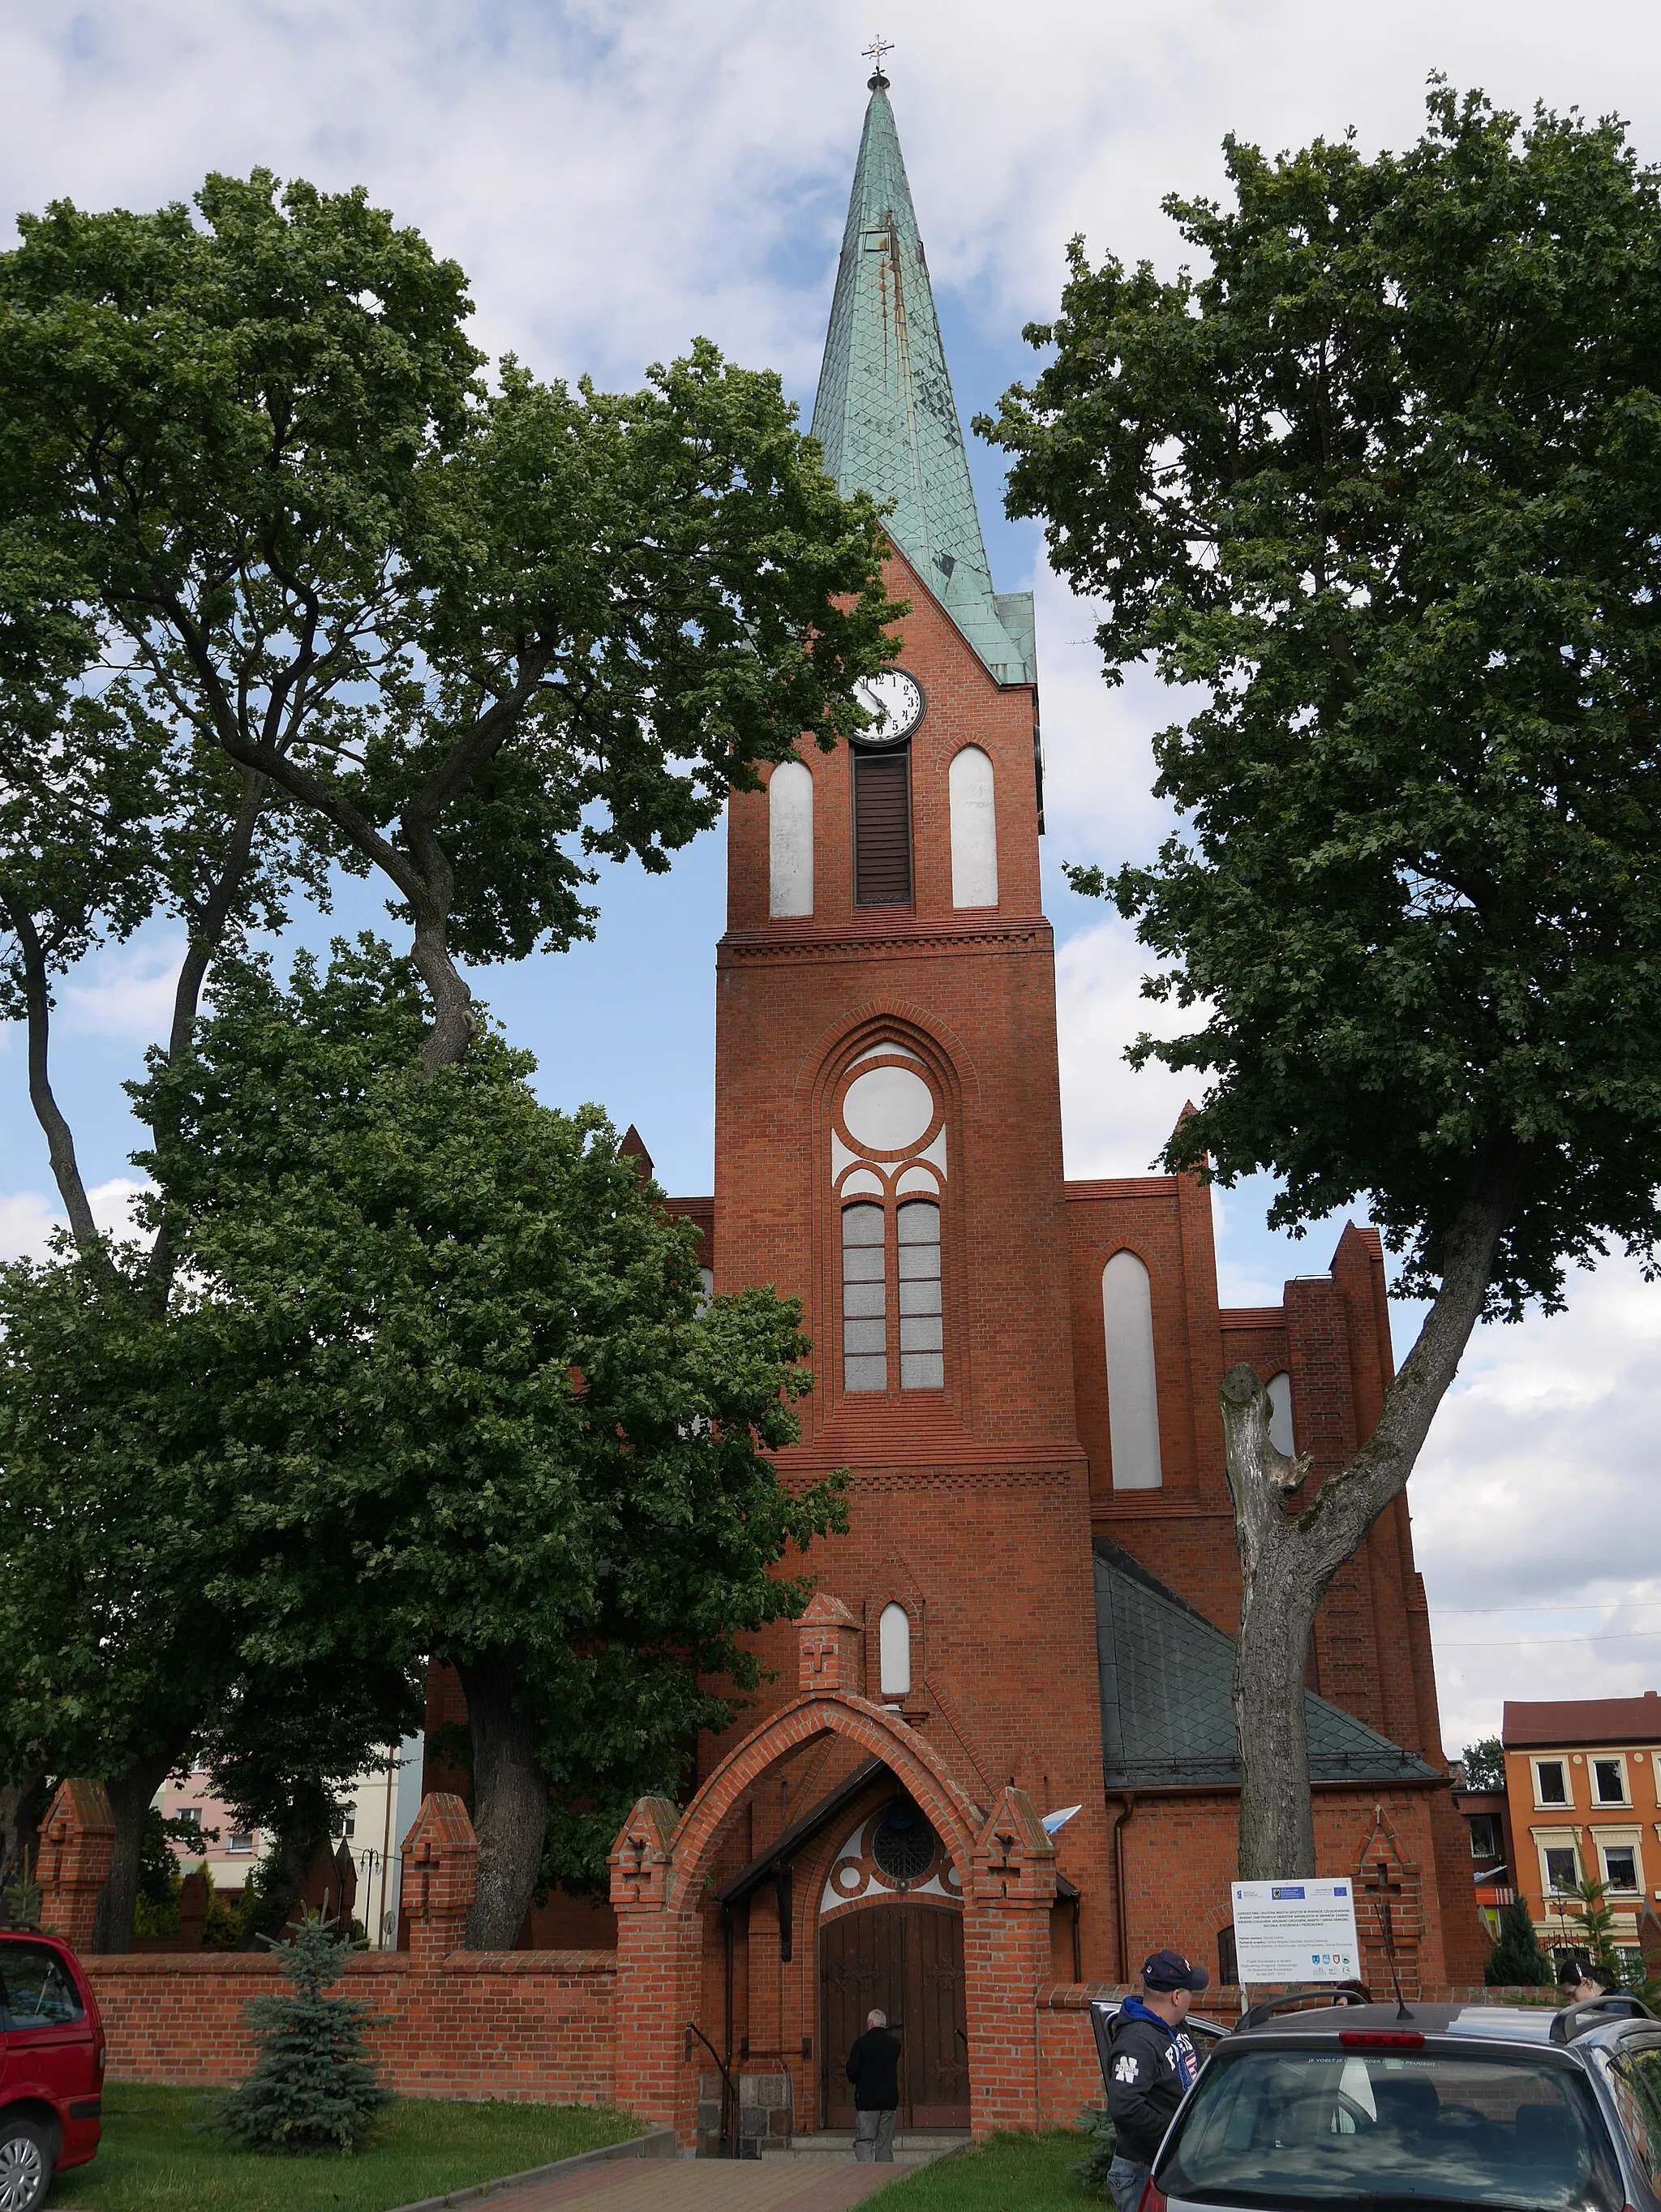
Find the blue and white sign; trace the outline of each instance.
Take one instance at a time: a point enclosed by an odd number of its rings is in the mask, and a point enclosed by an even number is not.
[[[1351,1881],[1306,1877],[1295,1882],[1237,1881],[1231,1886],[1239,1981],[1246,1985],[1350,1981],[1358,1978],[1361,1966]]]

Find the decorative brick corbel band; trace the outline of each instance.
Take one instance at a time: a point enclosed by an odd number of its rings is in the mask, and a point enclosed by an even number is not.
[[[75,1778],[61,1783],[40,1826],[37,1878],[42,1892],[41,1924],[44,1930],[58,1935],[80,1951],[90,1948],[97,1905],[112,1869],[116,1826],[106,1787],[101,1781]]]
[[[475,1898],[478,1842],[464,1803],[458,1795],[435,1791],[426,1796],[401,1850],[400,1917],[409,1927],[410,1954],[432,1959],[464,1948],[466,1926]]]

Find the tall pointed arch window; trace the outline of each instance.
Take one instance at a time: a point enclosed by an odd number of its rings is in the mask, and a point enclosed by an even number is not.
[[[882,752],[853,750],[855,904],[861,906],[910,904],[912,896],[910,770],[910,747],[905,744]]]
[[[1130,1250],[1119,1250],[1110,1258],[1103,1272],[1102,1288],[1112,1488],[1116,1491],[1151,1489],[1163,1486],[1150,1282],[1146,1264]]]
[[[948,1179],[943,1105],[926,1066],[912,1048],[886,1039],[854,1054],[834,1087],[831,1176],[838,1208],[843,1389],[850,1394],[942,1390],[946,1384],[943,1208]]]

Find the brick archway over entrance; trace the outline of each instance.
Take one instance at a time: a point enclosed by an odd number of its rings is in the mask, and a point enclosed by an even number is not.
[[[724,1826],[750,1789],[777,1763],[829,1733],[883,1762],[934,1826],[961,1884],[972,2131],[1032,2126],[1039,2121],[1035,1990],[1050,1976],[1050,1913],[1056,1893],[1054,1848],[1026,1793],[1006,1786],[989,1809],[977,1802],[935,1744],[858,1692],[859,1628],[852,1613],[821,1591],[798,1624],[798,1697],[737,1744],[709,1777],[683,1813],[664,1798],[640,1801],[610,1852],[611,1898],[618,1917],[616,2101],[656,2124],[673,2124],[684,2147],[695,2142],[699,2060],[691,2045],[702,1978],[710,1875]]]

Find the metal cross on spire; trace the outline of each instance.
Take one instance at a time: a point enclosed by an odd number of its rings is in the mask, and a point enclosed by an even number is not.
[[[884,40],[880,33],[875,36],[871,45],[863,51],[862,58],[869,59],[873,64],[872,76],[868,80],[868,89],[885,88],[889,82],[882,68],[883,59],[887,53],[894,50],[893,43]]]

